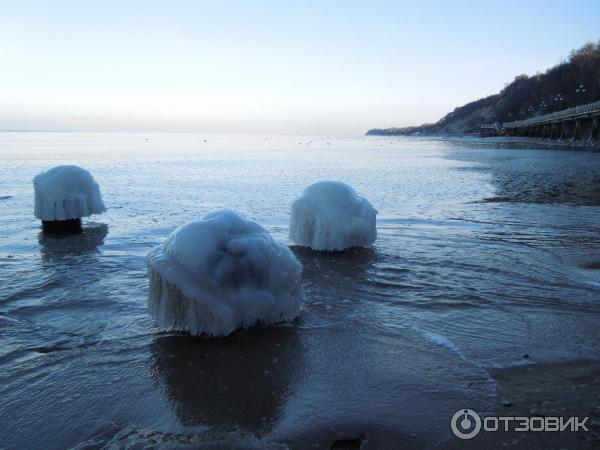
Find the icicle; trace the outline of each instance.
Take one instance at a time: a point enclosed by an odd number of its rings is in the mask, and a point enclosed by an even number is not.
[[[315,250],[340,251],[353,247],[362,247],[371,245],[375,240],[377,235],[376,226],[376,211],[367,199],[360,196],[348,185],[340,182],[330,181],[324,181],[313,184],[305,189],[304,193],[293,202],[289,235],[291,240],[300,245],[309,247]]]
[[[240,328],[270,325],[295,318],[299,313],[303,299],[301,284],[301,265],[286,245],[272,238],[263,227],[232,210],[225,209],[213,212],[200,219],[188,223],[175,230],[163,244],[153,249],[146,258],[150,277],[149,311],[163,329],[186,331],[196,335],[224,336]]]

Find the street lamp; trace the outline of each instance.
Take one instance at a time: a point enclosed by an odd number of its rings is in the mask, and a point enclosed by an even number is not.
[[[563,98],[562,94],[558,94],[554,97],[554,101],[557,102],[557,106],[561,108],[562,108],[562,103],[563,105],[564,97]]]

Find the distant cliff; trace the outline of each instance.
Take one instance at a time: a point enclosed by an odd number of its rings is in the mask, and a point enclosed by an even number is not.
[[[481,123],[501,122],[524,119],[585,103],[600,100],[600,41],[593,43],[589,43],[571,53],[567,61],[531,77],[524,74],[518,76],[499,93],[478,100],[457,108],[435,123],[401,128],[373,129],[368,131],[367,135],[407,135],[430,134],[458,134],[478,132]]]
[[[435,124],[422,124],[424,125],[399,128],[393,127],[385,129],[371,129],[365,134],[370,135],[383,135],[387,136],[396,135],[407,135],[416,134],[424,128],[431,127]]]

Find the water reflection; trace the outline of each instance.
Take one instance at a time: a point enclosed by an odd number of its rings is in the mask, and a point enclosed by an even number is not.
[[[38,238],[41,248],[42,258],[45,260],[51,260],[58,259],[66,255],[83,255],[95,252],[98,248],[104,244],[104,240],[108,233],[108,226],[105,224],[97,224],[91,223],[82,228],[82,233],[61,235],[61,234],[48,235],[43,232],[38,233]]]
[[[531,203],[554,204],[558,203],[595,206],[600,205],[600,154],[581,149],[568,152],[537,148],[529,142],[526,148],[518,149],[516,145],[500,150],[500,145],[496,143],[494,152],[475,152],[471,149],[461,149],[450,152],[448,158],[478,165],[459,169],[488,173],[495,192],[493,196],[482,199],[485,203],[527,202]],[[478,144],[475,148],[482,146]]]
[[[150,346],[153,361],[152,376],[162,386],[175,413],[184,426],[206,425],[229,429],[237,428],[260,435],[270,430],[278,422],[285,403],[300,376],[303,363],[300,338],[294,328],[273,328],[241,331],[225,338],[211,339],[172,334],[158,336]]]
[[[336,275],[345,278],[355,278],[359,275],[368,271],[378,261],[378,254],[373,248],[353,248],[343,252],[318,252],[306,247],[296,246],[290,248],[303,265],[303,277],[310,280],[320,277],[326,277],[329,275]]]

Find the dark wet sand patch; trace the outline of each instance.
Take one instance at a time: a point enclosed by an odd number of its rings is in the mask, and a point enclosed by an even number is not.
[[[504,196],[500,196],[496,197],[491,197],[485,198],[481,201],[484,203],[500,203],[513,202],[516,200],[512,198]]]
[[[280,442],[293,450],[300,449],[345,450],[365,450],[374,449],[381,450],[404,449],[423,449],[432,448],[432,441],[416,434],[403,432],[400,425],[395,429],[373,423],[366,422],[361,424],[354,423],[340,424],[334,427],[326,426],[308,429],[297,435],[288,437]]]
[[[494,414],[499,416],[522,417],[538,416],[543,417],[558,416],[567,417],[576,416],[581,418],[589,417],[587,424],[590,432],[480,432],[478,436],[468,441],[452,438],[444,448],[492,449],[501,448],[532,449],[577,449],[600,448],[600,362],[592,361],[580,361],[566,363],[528,364],[515,367],[489,370],[490,375],[498,384],[498,403]]]

